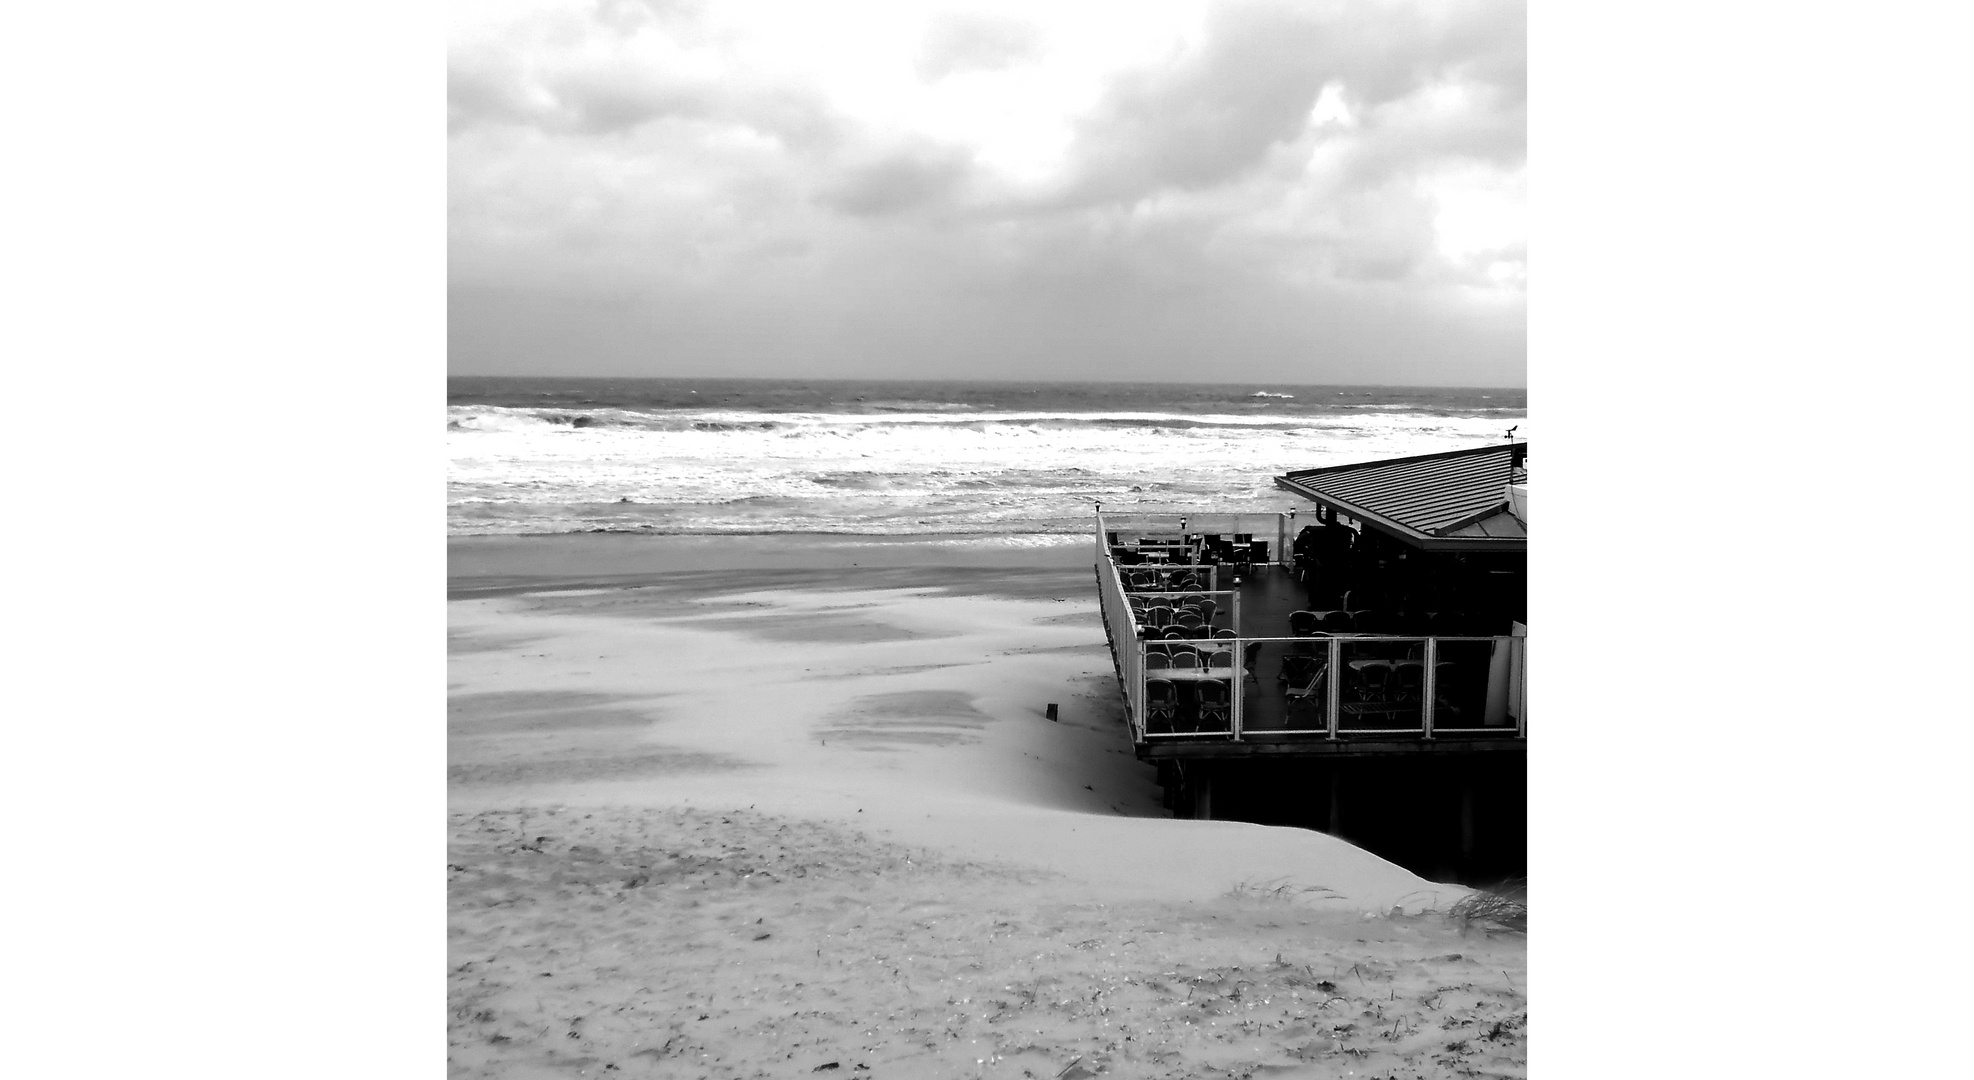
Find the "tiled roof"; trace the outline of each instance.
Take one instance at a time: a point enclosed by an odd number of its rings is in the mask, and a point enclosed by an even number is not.
[[[1345,513],[1367,512],[1424,537],[1483,536],[1511,539],[1507,531],[1525,538],[1527,533],[1511,515],[1504,523],[1490,520],[1506,512],[1506,485],[1526,482],[1526,442],[1501,444],[1435,454],[1290,472],[1277,480],[1284,487],[1324,502],[1340,504]],[[1486,520],[1482,530],[1470,528]]]

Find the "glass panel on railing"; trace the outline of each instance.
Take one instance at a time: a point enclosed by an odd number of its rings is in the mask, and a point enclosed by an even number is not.
[[[1144,684],[1144,699],[1145,732],[1148,737],[1169,736],[1180,732],[1179,699],[1176,682],[1168,677],[1169,672],[1164,665],[1153,665],[1148,662]]]
[[[1490,717],[1490,698],[1497,696],[1505,697],[1507,638],[1441,638],[1436,640],[1434,731],[1471,730],[1510,726],[1503,709],[1492,710],[1503,715]],[[1493,684],[1500,684],[1499,694],[1495,693]]]
[[[1244,640],[1240,645],[1242,725],[1243,735],[1265,736],[1286,732],[1327,733],[1327,682],[1323,672],[1327,662],[1327,640],[1305,639]]]
[[[1277,514],[1135,515],[1104,513],[1099,545],[1119,567],[1201,564],[1244,568],[1283,560],[1288,526],[1285,516]]]
[[[1228,592],[1190,591],[1174,592],[1160,591],[1131,593],[1127,601],[1138,629],[1147,640],[1206,639],[1224,639],[1233,637],[1233,593]]]
[[[1423,679],[1424,639],[1405,638],[1343,638],[1339,650],[1339,728],[1342,733],[1381,731],[1423,732]]]
[[[1174,654],[1175,667],[1185,663],[1192,671],[1192,701],[1196,733],[1225,735],[1232,732],[1233,688],[1237,673],[1231,642],[1197,638],[1168,644]]]
[[[1233,642],[1207,639],[1174,639],[1145,643],[1148,733],[1169,735],[1226,734],[1231,733],[1234,686],[1239,675]]]

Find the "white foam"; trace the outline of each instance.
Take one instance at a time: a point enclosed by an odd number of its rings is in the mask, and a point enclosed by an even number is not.
[[[687,531],[824,531],[893,533],[1060,532],[1084,527],[1094,500],[1116,508],[1172,504],[1259,510],[1295,505],[1272,486],[1272,476],[1294,469],[1462,448],[1500,440],[1501,418],[1365,411],[1299,418],[1139,414],[784,414],[744,411],[691,410],[618,423],[626,410],[593,410],[584,414],[617,426],[571,427],[571,411],[459,406],[450,411],[448,497],[454,531],[561,531],[593,527]]]

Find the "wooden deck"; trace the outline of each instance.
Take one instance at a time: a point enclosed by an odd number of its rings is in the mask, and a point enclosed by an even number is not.
[[[1156,765],[1166,807],[1180,817],[1223,818],[1322,829],[1433,877],[1485,880],[1520,874],[1525,865],[1526,649],[1523,608],[1492,586],[1492,566],[1472,567],[1456,552],[1430,567],[1390,571],[1356,565],[1392,554],[1365,540],[1366,553],[1325,563],[1324,549],[1290,550],[1296,520],[1287,515],[1105,513],[1098,508],[1096,582],[1136,757]],[[1375,583],[1362,609],[1324,621],[1330,633],[1293,632],[1291,613],[1340,608],[1339,598],[1368,581]],[[1152,582],[1162,563],[1146,549],[1176,548],[1177,570],[1214,563],[1211,587],[1173,580]],[[1263,562],[1234,575],[1243,533],[1268,543]],[[1316,603],[1290,564],[1304,556],[1329,587]],[[1214,592],[1213,603],[1183,603],[1185,592]],[[1449,605],[1398,606],[1421,597]],[[1233,559],[1218,538],[1235,534]]]
[[[1436,708],[1432,735],[1423,733],[1419,706],[1341,699],[1338,738],[1329,737],[1326,700],[1291,701],[1290,683],[1282,679],[1285,656],[1310,649],[1314,642],[1302,640],[1261,640],[1253,666],[1236,683],[1241,705],[1240,736],[1237,740],[1226,731],[1157,731],[1134,740],[1135,755],[1145,760],[1314,757],[1319,758],[1524,753],[1526,744],[1517,725],[1481,725],[1476,708]],[[1239,625],[1234,628],[1241,638],[1291,639],[1290,613],[1308,608],[1311,601],[1290,567],[1269,563],[1240,576]],[[1464,657],[1460,669],[1470,672],[1475,668],[1474,649],[1485,657],[1487,642],[1442,642],[1440,657]],[[1376,639],[1351,639],[1346,648],[1374,655]],[[1197,718],[1181,705],[1181,724]],[[1222,578],[1221,587],[1232,587],[1230,578]],[[1109,568],[1097,566],[1100,579]],[[1414,730],[1376,731],[1381,727]]]
[[[1289,613],[1306,608],[1306,596],[1289,569],[1279,564],[1257,567],[1252,575],[1243,579],[1239,590],[1241,621],[1237,631],[1246,636],[1289,636]],[[1270,643],[1263,646],[1253,672],[1254,680],[1246,683],[1243,696],[1244,728],[1257,733],[1287,728],[1288,701],[1284,687],[1275,680],[1288,646]]]

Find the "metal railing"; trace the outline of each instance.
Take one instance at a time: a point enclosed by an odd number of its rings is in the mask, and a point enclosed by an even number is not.
[[[1111,531],[1137,539],[1165,527],[1196,534],[1259,524],[1245,519],[1279,519],[1278,539],[1287,541],[1288,515],[1099,514],[1097,542],[1100,604],[1134,741],[1229,740],[1233,742],[1413,738],[1492,734],[1526,738],[1526,638],[1523,632],[1507,635],[1404,635],[1341,633],[1298,636],[1211,636],[1222,615],[1239,630],[1239,590],[1132,591],[1125,575],[1145,573],[1150,566],[1120,567],[1111,557]],[[1145,627],[1132,601],[1203,596],[1216,599],[1213,619],[1190,638],[1165,638],[1165,627]],[[1217,566],[1157,566],[1158,571],[1205,570],[1217,586]],[[1260,669],[1266,658],[1279,668],[1271,680]]]
[[[1115,662],[1135,740],[1141,741],[1143,737],[1144,696],[1143,655],[1133,613],[1116,566],[1107,557],[1096,564],[1101,612]]]
[[[1189,547],[1187,537],[1219,536],[1223,538],[1244,537],[1268,544],[1265,562],[1286,563],[1295,529],[1294,514],[1273,512],[1243,513],[1199,513],[1097,510],[1096,542],[1098,558],[1108,560],[1112,545],[1133,549],[1172,551]]]
[[[1493,734],[1526,737],[1525,636],[1426,636],[1343,634],[1325,637],[1242,637],[1177,641],[1140,639],[1135,634],[1117,641],[1135,741],[1228,740],[1238,742],[1401,738],[1426,739]],[[1175,649],[1188,649],[1197,658],[1182,667],[1156,654]],[[1270,661],[1280,666],[1278,675],[1265,670]]]

